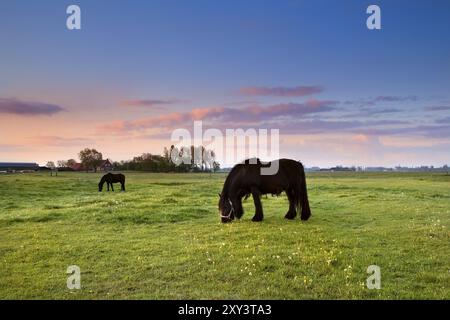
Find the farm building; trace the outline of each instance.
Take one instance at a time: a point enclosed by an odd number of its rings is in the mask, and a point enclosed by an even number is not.
[[[39,165],[36,163],[32,163],[12,162],[0,162],[0,171],[14,172],[17,171],[27,171],[29,170],[34,171],[38,169]]]
[[[74,164],[70,166],[70,170],[71,169],[75,171],[86,171],[86,168],[80,163],[74,163]]]
[[[107,159],[105,160],[104,160],[102,164],[100,166],[100,170],[103,171],[107,172],[108,171],[112,171],[113,169],[113,164],[109,161],[111,160]]]
[[[109,159],[107,159],[103,161],[97,169],[97,170],[102,171],[108,172],[113,170],[113,165]],[[75,171],[85,171],[89,170],[83,164],[79,163],[74,163],[70,168]]]

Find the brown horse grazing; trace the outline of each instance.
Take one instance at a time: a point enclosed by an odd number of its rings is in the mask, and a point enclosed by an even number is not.
[[[311,215],[307,193],[306,181],[304,169],[303,165],[299,162],[289,159],[282,159],[278,160],[278,171],[273,175],[261,175],[261,168],[268,167],[274,164],[277,165],[275,161],[263,164],[257,158],[256,161],[246,161],[233,167],[225,181],[222,192],[219,196],[219,209],[222,222],[224,223],[232,221],[235,217],[239,219],[243,215],[242,198],[248,198],[251,194],[253,198],[256,211],[252,221],[263,221],[263,211],[260,197],[264,194],[268,194],[279,195],[282,191],[286,192],[289,202],[289,209],[285,216],[288,219],[294,219],[297,214],[297,209],[301,206],[301,220],[307,220]]]
[[[101,192],[103,188],[104,183],[106,182],[107,184],[107,191],[109,191],[109,187],[111,186],[112,191],[114,191],[113,184],[114,183],[120,183],[121,185],[121,191],[125,191],[125,176],[122,174],[118,174],[106,173],[101,179],[98,185],[99,188],[99,192]]]

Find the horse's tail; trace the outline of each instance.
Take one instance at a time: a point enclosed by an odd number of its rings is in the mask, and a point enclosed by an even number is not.
[[[306,178],[304,169],[303,165],[299,162],[300,175],[298,183],[298,189],[296,197],[297,197],[297,205],[302,208],[301,209],[301,220],[308,220],[311,215],[311,214],[307,192]]]
[[[124,191],[125,191],[125,175],[121,174],[121,190]]]

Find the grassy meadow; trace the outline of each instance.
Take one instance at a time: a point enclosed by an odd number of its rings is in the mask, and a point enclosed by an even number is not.
[[[101,174],[61,172],[56,178],[46,173],[0,175],[0,299],[333,299],[450,299],[450,175],[434,173],[310,173],[307,177],[312,216],[308,222],[284,220],[288,205],[286,196],[262,198],[265,220],[261,223],[250,222],[254,210],[252,197],[243,202],[246,212],[241,220],[224,225],[219,222],[217,202],[226,174],[175,174],[127,173],[127,191],[121,194],[119,184],[115,184],[116,192],[98,192],[97,184]],[[381,268],[381,290],[370,290],[366,288],[367,267],[374,264]],[[68,290],[66,269],[70,264],[81,267],[81,290]]]

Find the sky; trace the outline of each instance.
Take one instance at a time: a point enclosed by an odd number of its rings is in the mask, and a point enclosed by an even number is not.
[[[146,152],[157,154],[172,144],[171,133],[178,128],[193,130],[193,121],[203,121],[203,128],[230,129],[280,129],[280,156],[300,160],[307,166],[409,166],[450,164],[450,2],[445,0],[419,1],[366,1],[360,0],[322,1],[283,0],[213,1],[208,0],[97,1],[43,1],[5,0],[0,2],[0,132],[0,161],[27,161],[40,163],[75,158],[80,150],[86,147],[96,148],[113,161],[127,160]],[[68,30],[66,7],[76,3],[81,9],[81,30]],[[368,30],[366,9],[373,3],[381,8],[381,30]],[[218,159],[224,167],[234,164]]]

